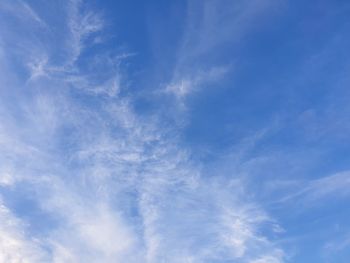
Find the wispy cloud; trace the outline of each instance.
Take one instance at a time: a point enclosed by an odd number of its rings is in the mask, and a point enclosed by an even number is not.
[[[17,217],[13,215],[9,209],[3,204],[2,200],[0,200],[0,262],[29,262],[27,263],[42,262],[47,259],[47,254],[41,248],[42,245],[39,240],[28,236],[23,231],[24,227],[24,223],[20,221]]]
[[[70,46],[68,47],[71,51],[71,59],[70,63],[74,63],[78,58],[83,49],[88,38],[92,34],[98,32],[103,28],[104,24],[102,17],[98,14],[90,10],[86,11],[83,8],[83,2],[78,0],[69,0],[68,17],[68,28],[70,32],[71,39],[67,44]]]
[[[297,187],[301,190],[295,191],[293,193],[283,198],[282,201],[289,201],[297,199],[302,199],[306,204],[306,205],[324,198],[330,198],[328,197],[338,198],[347,197],[350,193],[349,189],[350,179],[350,173],[347,171],[345,171],[313,180],[301,182],[294,182],[294,187]]]
[[[48,49],[41,52],[39,58],[30,54],[25,57],[16,56],[29,74],[17,73],[3,77],[14,86],[2,92],[17,102],[14,109],[4,102],[0,107],[0,164],[0,189],[27,190],[42,214],[57,221],[47,232],[39,228],[34,235],[30,230],[34,220],[45,220],[29,216],[25,218],[22,213],[9,205],[4,194],[0,214],[0,258],[5,262],[16,262],[22,260],[34,262],[195,262],[229,260],[240,262],[283,262],[284,252],[261,231],[265,226],[272,230],[276,222],[254,201],[245,196],[240,180],[224,180],[221,175],[211,179],[203,176],[200,165],[193,161],[189,151],[180,147],[174,131],[162,125],[157,116],[141,116],[136,113],[130,97],[121,95],[119,91],[125,87],[124,76],[120,71],[120,60],[102,56],[88,69],[79,66],[78,61],[82,55],[87,39],[103,27],[102,18],[94,13],[81,11],[81,1],[68,1],[67,6],[67,19],[62,22],[68,29],[62,55],[66,57],[59,63],[52,58],[57,54]],[[214,67],[208,70],[182,77],[193,86],[204,85],[221,77],[227,71],[226,67]],[[190,92],[189,87],[177,88],[175,84],[167,90],[181,97]],[[22,41],[21,35],[17,35],[8,41]],[[26,39],[33,47],[37,39]],[[5,58],[2,63],[9,64],[9,60]]]
[[[3,1],[0,5],[0,10],[3,10],[10,13],[15,16],[16,16],[17,19],[31,21],[38,25],[42,28],[47,28],[47,24],[45,22],[38,14],[27,2],[19,0],[16,0],[11,2],[5,1]]]
[[[218,80],[229,73],[231,74],[233,60],[223,62],[227,64],[218,64],[212,58],[212,54],[220,55],[222,46],[229,44],[234,45],[249,32],[254,30],[257,24],[262,23],[267,20],[267,16],[277,11],[281,4],[279,1],[252,1],[248,2],[240,1],[208,1],[206,2],[193,0],[188,2],[186,22],[182,40],[176,54],[176,59],[172,79],[166,89],[174,94],[177,99],[182,99],[193,91],[210,83]]]
[[[218,81],[229,71],[229,67],[214,67],[210,69],[211,70],[195,73],[192,75],[187,76],[183,76],[183,79],[177,80],[179,82],[171,83],[166,87],[165,92],[173,94],[178,100],[184,99],[188,95],[193,92],[197,90],[202,86],[209,85],[214,83]]]
[[[26,16],[32,17],[32,19],[38,23],[38,24],[44,28],[47,28],[47,25],[39,15],[31,8],[29,4],[23,1],[20,1],[21,5],[22,5],[25,12],[26,12]]]
[[[243,37],[253,28],[257,26],[255,22],[260,21],[262,24],[266,18],[276,12],[283,2],[279,1],[265,1],[263,2],[254,0],[249,2],[241,1],[232,2],[227,0],[221,1],[216,0],[205,2],[196,0],[189,1],[187,23],[182,46],[180,52],[180,64],[193,60],[202,56],[207,56],[209,52],[214,52],[224,44],[228,42],[232,44]]]

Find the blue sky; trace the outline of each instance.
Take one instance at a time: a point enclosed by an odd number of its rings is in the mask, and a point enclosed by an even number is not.
[[[350,74],[350,2],[338,0],[300,1],[274,0],[225,0],[127,1],[65,0],[55,1],[33,0],[2,0],[0,4],[0,263],[34,262],[71,263],[120,262],[141,263],[215,263],[350,262],[350,213],[348,206],[350,195]]]

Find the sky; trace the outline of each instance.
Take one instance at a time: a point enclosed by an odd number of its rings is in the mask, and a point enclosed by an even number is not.
[[[178,0],[171,1],[112,0],[1,0],[0,5],[0,263],[227,263],[350,262],[350,89],[350,2],[343,0],[302,1],[298,0]]]

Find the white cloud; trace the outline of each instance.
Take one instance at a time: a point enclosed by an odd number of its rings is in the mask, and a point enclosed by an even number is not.
[[[19,0],[16,0],[12,1],[2,1],[0,4],[0,10],[11,13],[14,16],[18,19],[26,21],[34,22],[42,28],[46,28],[48,26],[45,22],[37,13],[27,2]]]
[[[233,3],[228,0],[221,1],[217,0],[204,2],[202,1],[194,0],[189,1],[187,23],[182,45],[179,62],[182,64],[199,57],[204,56],[213,51],[217,52],[221,45],[227,43],[234,44],[240,39],[250,32],[250,30],[263,24],[266,20],[275,13],[284,1],[270,1],[272,0],[262,1],[254,0],[249,2],[238,0]]]
[[[324,250],[326,255],[330,255],[331,257],[334,253],[338,253],[341,251],[350,247],[350,238],[349,233],[347,233],[343,236],[338,236],[333,240],[328,241],[324,246]]]
[[[246,34],[256,27],[261,24],[271,16],[271,10],[276,11],[282,2],[280,1],[234,1],[208,1],[206,2],[193,0],[188,2],[186,23],[181,44],[178,50],[172,78],[169,85],[166,86],[165,90],[172,93],[178,98],[183,98],[191,92],[208,83],[219,80],[223,75],[228,73],[231,66],[226,66],[213,67],[213,63],[210,59],[210,53],[220,54],[222,45],[229,43],[234,44]],[[233,63],[233,61],[225,62],[226,63]]]
[[[104,24],[102,17],[98,14],[90,10],[84,12],[83,6],[84,2],[77,0],[70,0],[69,5],[68,14],[69,12],[68,23],[69,29],[71,36],[70,41],[67,43],[71,51],[71,57],[68,66],[72,65],[79,57],[83,49],[84,49],[87,38],[93,34],[100,31],[103,28]]]
[[[267,256],[263,256],[250,262],[251,263],[279,263],[283,262],[282,257],[283,256],[279,253],[278,252],[276,256],[272,256],[268,255]]]
[[[181,80],[176,80],[175,82],[170,84],[166,87],[165,92],[171,93],[176,96],[177,99],[182,99],[191,93],[199,89],[203,85],[209,85],[214,83],[218,81],[228,72],[229,68],[227,67],[214,67],[209,70],[197,73],[192,73],[194,74],[187,77],[179,79]]]
[[[309,182],[305,189],[304,188],[303,193],[307,195],[311,199],[316,199],[326,197],[330,195],[342,196],[346,196],[350,194],[349,188],[350,182],[350,171],[345,171],[328,176],[318,179]]]
[[[52,64],[50,49],[41,52],[36,61],[32,55],[22,58],[25,65],[31,65],[31,81],[27,81],[27,77],[16,73],[16,77],[5,76],[18,85],[6,90],[16,102],[15,109],[0,104],[0,143],[1,147],[0,162],[6,165],[0,169],[1,187],[11,187],[16,190],[17,183],[31,192],[31,196],[42,213],[60,222],[48,231],[39,232],[37,238],[38,242],[34,242],[31,235],[23,234],[19,223],[15,223],[14,229],[10,228],[11,222],[20,222],[21,213],[14,215],[5,207],[1,212],[0,230],[3,234],[0,238],[0,251],[14,262],[66,262],[202,262],[206,260],[237,259],[248,262],[251,258],[269,259],[273,262],[282,262],[283,252],[259,232],[262,226],[274,221],[255,202],[244,198],[241,181],[227,182],[219,175],[211,180],[203,176],[199,166],[191,160],[190,153],[179,146],[177,138],[157,121],[157,116],[146,117],[137,115],[133,109],[131,99],[120,97],[119,90],[124,85],[123,78],[116,74],[116,65],[110,62],[108,57],[99,57],[104,63],[96,63],[91,71],[79,68],[76,63],[89,36],[102,29],[103,23],[99,15],[92,12],[82,13],[80,1],[70,1],[68,5],[68,20],[64,21],[70,32],[64,54],[69,56],[60,64]],[[201,71],[197,74],[189,74],[189,85],[200,85],[215,81],[226,73],[226,68],[213,68],[208,71]],[[99,72],[105,63],[110,68],[102,82],[109,87],[101,89]],[[168,88],[181,97],[190,92],[192,88],[186,86],[182,88]],[[29,217],[25,222],[30,226],[33,219]],[[17,35],[15,40],[22,42],[21,36]]]
[[[350,171],[344,171],[317,179],[311,180],[305,180],[283,181],[271,182],[277,189],[281,187],[285,188],[288,194],[287,194],[280,198],[278,202],[289,202],[302,201],[303,205],[307,206],[315,204],[319,204],[319,199],[332,198],[343,198],[348,197],[350,193],[349,189],[350,179]],[[296,187],[298,190],[294,191]]]
[[[31,72],[31,77],[30,75],[29,81],[33,80],[39,77],[47,76],[47,71],[46,73],[47,68],[46,68],[48,63],[48,59],[45,55],[45,57],[38,59],[35,61],[31,61],[29,65],[28,66]]]
[[[0,263],[16,263],[21,262],[26,263],[43,262],[47,256],[45,252],[41,248],[41,244],[35,238],[31,238],[26,235],[24,226],[22,222],[14,216],[4,204],[0,200]]]
[[[33,9],[34,8],[31,8],[29,4],[25,2],[21,1],[19,2],[23,5],[23,9],[27,15],[28,16],[30,17],[40,25],[41,27],[46,28],[47,28],[47,25]]]

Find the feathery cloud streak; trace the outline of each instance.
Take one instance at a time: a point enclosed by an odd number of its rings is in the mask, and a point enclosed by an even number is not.
[[[57,43],[59,49],[51,50],[51,36],[55,36],[54,27],[44,21],[28,3],[17,1],[22,14],[19,18],[17,10],[8,1],[2,4],[2,13],[15,19],[19,29],[13,32],[3,26],[1,66],[5,73],[1,78],[2,89],[1,124],[1,174],[0,179],[3,198],[1,213],[1,262],[165,262],[190,262],[217,261],[230,259],[242,262],[252,261],[261,262],[267,257],[282,263],[283,252],[259,232],[260,225],[273,222],[259,206],[249,201],[242,201],[240,195],[234,192],[239,182],[228,184],[215,180],[211,182],[201,176],[200,168],[191,160],[189,152],[176,146],[176,137],[172,138],[174,131],[164,127],[157,120],[157,116],[143,117],[137,115],[132,108],[132,99],[118,94],[123,87],[122,74],[119,70],[123,62],[117,58],[98,53],[83,55],[94,43],[91,39],[103,30],[103,18],[86,7],[85,3],[78,1],[67,1],[55,15],[65,17],[59,25],[65,40]],[[13,71],[12,58],[18,61],[20,72]],[[24,212],[27,203],[33,204],[33,212]],[[221,70],[212,70],[210,76],[220,74]],[[196,79],[197,86],[207,78]],[[81,61],[90,61],[87,68]],[[22,191],[21,196],[16,196],[17,191]],[[23,36],[24,31],[33,32]]]

